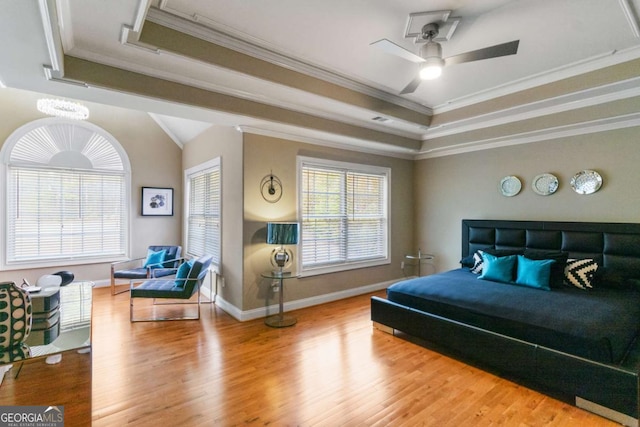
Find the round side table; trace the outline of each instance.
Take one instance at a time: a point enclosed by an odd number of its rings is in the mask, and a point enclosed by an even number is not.
[[[294,317],[284,315],[284,299],[283,290],[284,280],[300,277],[299,275],[291,272],[269,271],[261,273],[261,277],[266,279],[279,280],[279,310],[278,314],[268,316],[265,320],[265,324],[270,327],[279,328],[292,326],[297,323],[297,319]]]
[[[421,278],[421,265],[422,261],[427,260],[432,260],[436,257],[435,256],[431,254],[422,254],[420,248],[417,255],[411,255],[413,254],[405,255],[405,259],[410,260],[417,260],[417,276]]]

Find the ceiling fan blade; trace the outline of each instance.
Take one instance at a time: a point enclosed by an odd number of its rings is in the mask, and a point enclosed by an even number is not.
[[[516,54],[518,49],[519,40],[509,42],[484,48],[452,56],[444,59],[446,66],[450,65],[498,57]]]
[[[421,82],[423,80],[418,76],[412,80],[400,93],[401,95],[404,94],[413,93],[417,88]]]
[[[370,44],[370,45],[380,49],[387,53],[397,56],[412,62],[419,63],[424,62],[424,59],[417,55],[394,43],[387,39],[382,39],[377,41]]]

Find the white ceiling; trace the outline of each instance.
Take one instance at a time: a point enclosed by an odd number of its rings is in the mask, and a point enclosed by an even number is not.
[[[396,119],[384,125],[370,120],[383,112],[262,78],[251,71],[235,70],[163,50],[148,49],[136,40],[146,19],[267,60],[428,116],[452,111],[505,95],[640,57],[640,35],[638,29],[639,0],[232,0],[48,0],[28,1],[0,0],[0,36],[2,40],[0,78],[7,86],[145,110],[181,145],[205,129],[207,123],[242,126],[252,131],[279,132],[308,139],[364,147],[368,142],[360,138],[306,129],[252,115],[191,106],[100,88],[76,87],[54,77],[64,77],[64,61],[56,67],[56,49],[59,62],[63,54],[236,97],[407,138],[427,141],[438,133],[413,120]],[[418,46],[403,37],[410,12],[451,10],[451,16],[462,19],[450,40],[442,43],[444,57],[517,39],[521,42],[516,55],[446,67],[440,79],[423,82],[413,94],[399,96],[399,92],[417,74],[417,65],[374,48],[369,44],[384,37],[416,53]],[[53,79],[44,77],[43,66],[54,67]],[[458,130],[462,132],[478,125],[468,120]],[[386,147],[389,151],[417,153],[395,147]],[[384,144],[373,145],[375,150],[385,151]],[[582,97],[570,102],[585,102]]]

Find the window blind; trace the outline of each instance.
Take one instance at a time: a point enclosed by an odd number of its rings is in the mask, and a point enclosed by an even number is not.
[[[121,174],[39,168],[10,167],[9,172],[7,219],[8,232],[7,263],[60,259],[77,259],[110,256],[122,256],[126,254],[127,211],[125,177]]]
[[[302,230],[301,234],[302,268],[306,269],[353,264],[373,260],[386,260],[388,256],[388,221],[387,208],[388,172],[370,172],[302,162],[301,171],[301,186],[300,190]]]
[[[188,176],[189,188],[187,235],[187,254],[197,257],[210,254],[213,258],[213,263],[219,265],[220,261],[221,231],[221,196],[220,167],[216,166]]]

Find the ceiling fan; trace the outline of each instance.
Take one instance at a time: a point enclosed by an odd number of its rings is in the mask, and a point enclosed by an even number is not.
[[[399,94],[405,94],[414,92],[420,84],[422,80],[434,79],[440,76],[444,66],[516,54],[518,49],[519,40],[517,40],[463,53],[442,59],[442,49],[441,44],[433,40],[439,35],[440,25],[435,22],[424,24],[422,28],[420,37],[427,42],[420,48],[418,56],[387,39],[383,39],[372,43],[370,45],[379,48],[386,52],[416,63],[421,63],[419,74]]]

